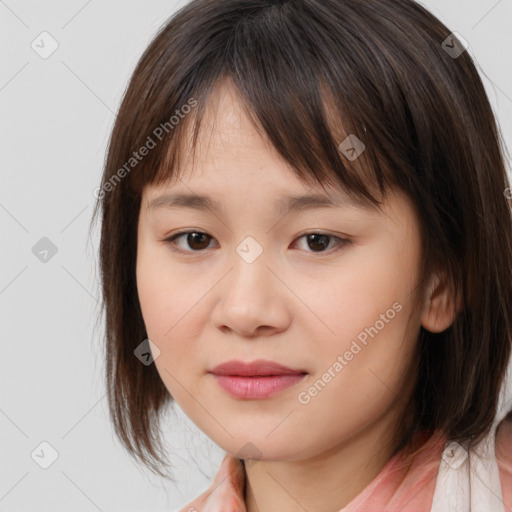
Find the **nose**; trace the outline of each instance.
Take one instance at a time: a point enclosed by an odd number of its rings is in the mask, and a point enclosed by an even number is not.
[[[261,257],[250,263],[246,261],[237,254],[232,260],[233,266],[226,276],[221,281],[216,288],[218,295],[212,315],[212,321],[216,327],[226,333],[235,333],[240,336],[250,338],[275,334],[286,330],[290,323],[292,315],[290,310],[292,293],[283,281],[283,276],[279,276],[279,272],[271,268],[265,258]]]

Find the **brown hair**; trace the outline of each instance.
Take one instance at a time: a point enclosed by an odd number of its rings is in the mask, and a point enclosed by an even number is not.
[[[179,148],[189,144],[187,128],[194,122],[194,149],[202,114],[212,89],[227,78],[236,86],[248,114],[301,179],[309,183],[330,183],[343,188],[350,195],[378,208],[372,189],[384,194],[392,186],[403,190],[413,201],[420,221],[423,257],[417,297],[422,297],[430,275],[437,269],[445,270],[454,297],[462,298],[462,307],[449,329],[435,334],[420,327],[414,371],[413,392],[404,399],[404,413],[395,451],[413,452],[415,434],[437,431],[470,448],[488,432],[496,411],[499,390],[511,352],[512,270],[511,212],[504,193],[510,185],[506,174],[503,141],[475,64],[466,50],[454,57],[442,44],[452,32],[425,8],[410,0],[194,0],[175,13],[157,34],[140,59],[125,92],[110,139],[100,191],[93,216],[102,209],[101,241],[99,251],[105,319],[106,376],[109,405],[115,431],[130,453],[163,476],[158,464],[166,464],[158,423],[165,405],[173,401],[153,365],[143,365],[134,355],[135,348],[147,338],[136,287],[137,224],[143,188],[179,175]],[[367,147],[357,160],[348,159],[338,146],[348,134],[355,134]]]

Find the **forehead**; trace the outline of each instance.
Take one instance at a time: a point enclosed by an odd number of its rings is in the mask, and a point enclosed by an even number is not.
[[[194,167],[196,162],[219,162],[239,160],[239,165],[246,167],[254,167],[259,162],[270,160],[277,161],[282,159],[265,134],[260,132],[257,125],[245,109],[244,103],[234,86],[229,82],[225,82],[214,88],[206,103],[196,144],[194,148],[194,158],[192,162],[190,151],[186,152],[184,162],[186,168]],[[192,122],[187,127],[190,133]]]
[[[318,183],[313,177],[301,178],[270,142],[265,133],[247,110],[238,90],[229,79],[217,83],[206,102],[196,145],[184,144],[180,149],[180,163],[176,172],[162,183],[146,185],[143,190],[144,209],[151,213],[168,209],[187,208],[214,212],[222,210],[222,203],[231,202],[231,198],[256,196],[262,192],[267,193],[265,208],[273,209],[280,214],[317,208],[336,207],[373,215],[383,214],[381,209],[356,194],[345,191],[340,184]],[[186,122],[184,128],[187,133],[183,140],[192,141],[192,129],[195,124]],[[374,197],[383,198],[378,193]]]

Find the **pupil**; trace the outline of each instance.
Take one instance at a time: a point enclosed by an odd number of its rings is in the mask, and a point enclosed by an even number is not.
[[[329,243],[325,243],[327,239],[328,237],[327,235],[315,234],[311,234],[308,238],[308,243],[313,241],[313,245],[319,238],[324,242],[322,245],[321,243],[321,248],[325,248],[328,244]]]
[[[188,236],[189,242],[189,246],[196,249],[202,249],[201,242],[199,242],[199,247],[194,246],[194,244],[198,241],[197,239],[202,237],[205,238],[207,237],[202,233],[189,233]],[[206,246],[208,245],[206,242]]]

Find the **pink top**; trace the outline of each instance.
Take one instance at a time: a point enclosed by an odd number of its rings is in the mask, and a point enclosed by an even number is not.
[[[437,439],[407,467],[399,466],[401,453],[398,453],[390,459],[375,478],[347,505],[338,512],[366,512],[370,511],[389,512],[429,512],[432,504],[438,470],[445,442],[441,439]],[[227,454],[223,460],[213,482],[209,488],[193,501],[184,507],[178,512],[246,512],[244,500],[245,470],[239,459]],[[496,459],[498,464],[504,504],[506,511],[512,510],[512,421],[501,425],[496,440]]]

